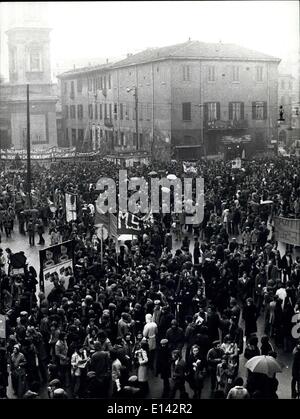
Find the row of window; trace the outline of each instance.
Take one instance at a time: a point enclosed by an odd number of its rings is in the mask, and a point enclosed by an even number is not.
[[[107,119],[112,120],[114,115],[114,119],[129,120],[129,110],[131,109],[132,113],[132,119],[135,120],[136,116],[136,112],[126,104],[120,103],[119,107],[117,103],[103,104],[88,104],[88,115],[89,119],[100,120]],[[220,109],[220,102],[208,102],[204,104],[204,119],[207,121],[221,120]],[[230,102],[228,105],[228,110],[229,120],[244,120],[245,116],[243,102]],[[252,120],[263,120],[267,119],[267,102],[261,102],[252,102]],[[139,120],[151,120],[152,116],[152,107],[150,103],[145,104],[139,103],[138,116]],[[186,102],[182,104],[182,121],[192,121],[192,102]],[[76,119],[76,105],[65,105],[65,118]],[[77,119],[82,120],[84,116],[83,104],[79,104],[77,107]]]
[[[89,139],[91,143],[95,142],[95,143],[99,144],[99,140],[107,137],[113,135],[114,145],[122,147],[127,147],[129,140],[128,136],[132,135],[133,146],[137,145],[136,144],[136,133],[132,133],[126,134],[123,132],[119,132],[119,136],[117,132],[112,134],[111,131],[104,130],[99,127],[95,127],[95,133],[91,128],[89,134]],[[84,129],[70,129],[66,128],[66,140],[68,143],[70,139],[72,145],[78,144],[79,146],[83,144],[84,138]],[[141,145],[144,139],[143,133],[139,133],[139,139]]]
[[[103,104],[88,104],[88,115],[89,119],[101,120],[106,119],[111,119],[129,120],[129,114],[131,113],[133,121],[136,117],[135,105],[131,105],[124,103],[116,104],[118,103],[105,103]],[[138,116],[139,120],[151,120],[152,116],[152,107],[151,103],[139,103],[138,110]],[[65,118],[76,119],[76,105],[66,105],[64,114]],[[84,117],[84,112],[83,105],[79,104],[77,107],[77,119],[82,120]]]
[[[209,82],[213,82],[217,80],[217,76],[216,67],[212,65],[207,67],[207,79]],[[240,71],[241,67],[239,66],[231,66],[231,78],[232,82],[239,82],[240,80]],[[258,82],[263,82],[264,79],[263,68],[262,66],[256,66],[255,69],[255,81]],[[247,67],[246,69],[248,70],[251,68]],[[226,76],[222,73],[222,77]]]
[[[101,76],[94,78],[89,78],[87,79],[88,83],[88,91],[92,91],[95,92],[98,90],[103,90],[110,89],[112,88],[111,75],[109,74],[107,75]],[[77,81],[77,93],[82,93],[83,85],[83,79],[78,78],[80,79],[75,80]],[[75,81],[71,81],[70,84],[70,97],[73,98],[75,97]],[[68,90],[68,82],[64,80],[63,85],[63,90],[64,94],[67,94]]]
[[[109,74],[86,79],[88,83],[88,91],[93,91],[111,89],[112,85],[111,75]],[[190,65],[182,65],[182,77],[183,81],[192,81],[192,69]],[[212,65],[207,66],[207,77],[208,81],[213,82],[217,80],[217,75],[216,66]],[[231,78],[233,82],[240,82],[240,66],[231,66]],[[263,66],[255,66],[255,80],[258,82],[263,82]],[[70,81],[70,97],[73,98],[75,97],[75,81]],[[82,94],[83,83],[83,79],[79,78],[77,81],[77,92]],[[68,82],[65,80],[63,90],[65,95],[68,91]],[[281,85],[284,90],[284,81],[282,79]],[[247,70],[249,69],[247,66]]]
[[[204,121],[210,121],[221,120],[220,106],[220,102],[209,102],[204,104]],[[230,102],[228,105],[229,120],[238,120],[236,121],[244,120],[245,116],[244,111],[244,102]],[[267,102],[252,102],[252,120],[263,120],[267,119]],[[182,103],[182,121],[192,121],[192,105],[190,102]]]

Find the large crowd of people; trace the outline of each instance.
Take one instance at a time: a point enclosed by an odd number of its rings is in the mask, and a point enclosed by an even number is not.
[[[7,397],[9,382],[17,398],[59,398],[152,397],[149,383],[156,376],[161,380],[161,397],[170,398],[200,397],[208,377],[212,398],[277,398],[278,382],[276,377],[248,371],[244,381],[240,374],[241,364],[258,355],[277,357],[279,349],[290,353],[292,358],[291,397],[296,398],[300,388],[300,345],[292,334],[294,315],[300,312],[300,258],[295,255],[290,245],[281,256],[274,234],[273,220],[275,216],[300,218],[300,166],[298,160],[272,157],[243,162],[241,169],[233,169],[230,162],[200,161],[195,164],[194,176],[203,176],[205,188],[204,220],[198,225],[185,225],[184,214],[153,214],[152,220],[132,240],[118,243],[109,236],[101,245],[94,222],[95,184],[100,177],[109,177],[118,180],[119,167],[105,160],[94,162],[57,162],[48,167],[37,166],[32,167],[32,209],[28,209],[28,195],[26,191],[26,173],[21,170],[1,172],[0,232],[13,241],[18,227],[19,234],[26,235],[32,248],[56,244],[68,240],[74,241],[74,270],[68,281],[52,276],[52,288],[48,296],[39,287],[39,276],[34,267],[24,263],[24,272],[20,273],[12,268],[13,253],[10,248],[0,250],[1,314],[6,316],[6,339],[1,339],[0,360],[0,390],[2,399]],[[144,176],[149,182],[150,176],[173,174],[180,178],[192,175],[185,172],[181,162],[171,161],[127,168],[129,177]],[[64,197],[66,191],[77,195],[77,220],[67,223],[65,219]],[[263,325],[263,336],[259,335],[258,322]],[[19,255],[26,259],[23,248]]]

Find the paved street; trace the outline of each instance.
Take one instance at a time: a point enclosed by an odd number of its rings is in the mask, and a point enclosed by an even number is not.
[[[45,236],[46,246],[38,246],[40,245],[30,246],[29,244],[27,236],[20,235],[18,232],[18,225],[15,226],[15,231],[12,235],[12,238],[7,238],[2,236],[2,241],[1,245],[3,249],[10,247],[14,253],[15,252],[23,250],[28,259],[28,263],[34,266],[37,272],[39,273],[39,256],[38,251],[48,245],[49,245],[49,237],[47,233]],[[277,375],[279,382],[278,397],[282,399],[290,399],[291,366],[292,360],[292,355],[290,354],[284,353],[282,349],[276,347],[274,342],[271,342],[278,354],[278,360],[282,368],[282,372]],[[160,378],[156,377],[150,371],[150,376],[149,385],[150,389],[149,398],[160,398],[162,394],[162,382]],[[210,398],[210,380],[208,376],[205,381],[204,388],[202,394],[202,398]],[[246,361],[242,355],[240,359],[240,375],[244,378],[246,378],[246,371],[244,367]],[[259,318],[258,325],[258,337],[260,338],[263,334],[263,328],[264,324],[263,315]],[[180,242],[173,241],[174,250],[180,247]],[[47,397],[46,389],[44,388],[41,392],[41,397]],[[282,255],[284,252],[284,245],[280,243],[279,248]],[[9,397],[15,398],[9,386]],[[187,383],[187,389],[191,397],[192,396],[192,392]],[[193,241],[191,235],[191,251],[193,251]],[[298,250],[297,255],[300,254]]]

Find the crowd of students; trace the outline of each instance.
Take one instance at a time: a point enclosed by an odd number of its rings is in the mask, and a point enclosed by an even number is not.
[[[6,397],[10,373],[13,391],[17,397],[36,398],[47,385],[49,398],[75,397],[80,398],[129,397],[151,397],[150,383],[158,376],[161,380],[161,396],[187,398],[191,388],[193,397],[200,398],[206,378],[210,376],[211,398],[277,398],[277,378],[248,372],[245,383],[239,375],[240,364],[258,354],[276,356],[280,347],[293,357],[292,377],[292,398],[297,396],[297,383],[300,379],[300,346],[292,335],[293,316],[300,312],[300,260],[289,247],[282,257],[274,236],[273,219],[275,215],[300,218],[300,168],[297,159],[265,158],[259,161],[244,162],[241,170],[234,169],[226,162],[197,162],[195,176],[203,176],[205,187],[205,208],[203,221],[198,225],[185,225],[183,214],[154,214],[151,225],[144,226],[137,238],[117,246],[111,237],[104,241],[102,252],[94,221],[95,183],[102,176],[118,179],[118,167],[105,160],[91,163],[57,163],[48,168],[37,166],[33,168],[32,197],[35,211],[26,210],[26,185],[23,173],[1,173],[1,200],[0,229],[9,227],[8,240],[15,240],[15,212],[20,233],[28,235],[30,246],[36,246],[35,235],[39,235],[39,246],[70,240],[74,241],[74,271],[66,283],[56,277],[52,278],[53,288],[48,295],[38,291],[38,276],[34,268],[25,264],[24,274],[12,275],[10,268],[11,251],[7,248],[7,258],[1,251],[1,313],[6,316],[6,336],[0,352],[0,388],[2,397]],[[143,176],[149,180],[151,171],[162,177],[171,173],[179,177],[189,176],[179,161],[128,168],[129,177]],[[64,192],[75,193],[78,198],[77,220],[67,223],[65,219]],[[263,319],[264,336],[258,336],[257,323]]]

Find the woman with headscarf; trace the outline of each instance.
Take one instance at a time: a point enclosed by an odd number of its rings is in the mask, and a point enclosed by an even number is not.
[[[149,368],[153,370],[154,364],[154,360],[156,348],[156,338],[158,331],[158,329],[157,325],[153,320],[153,316],[150,314],[146,314],[145,318],[146,322],[146,323],[143,330],[143,337],[147,339],[149,348]]]

